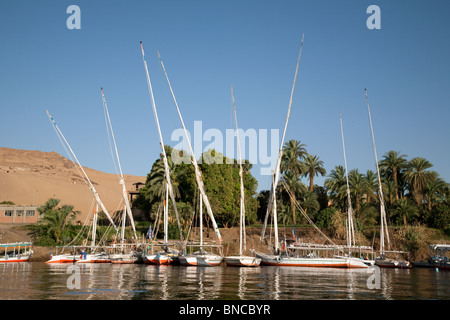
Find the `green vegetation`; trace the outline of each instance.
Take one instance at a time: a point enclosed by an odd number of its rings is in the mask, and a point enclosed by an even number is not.
[[[58,245],[67,242],[77,234],[75,226],[73,224],[74,219],[79,212],[73,210],[73,206],[65,205],[58,207],[60,200],[51,198],[42,206],[37,209],[41,218],[39,223],[34,225],[29,225],[28,227],[31,232],[35,245],[41,245],[45,246],[52,245]]]
[[[432,164],[423,157],[409,158],[400,152],[391,150],[385,153],[379,163],[382,187],[389,226],[398,232],[405,249],[418,250],[425,242],[425,237],[418,233],[433,229],[437,231],[428,234],[450,236],[450,227],[449,184],[442,179],[437,172],[432,170]],[[344,166],[338,165],[327,174],[320,156],[307,154],[306,145],[296,140],[289,140],[283,147],[280,181],[277,192],[278,224],[288,226],[307,226],[307,221],[295,206],[296,201],[318,227],[327,229],[331,236],[341,239],[345,238],[345,223],[347,208],[347,187]],[[238,227],[240,208],[240,190],[239,165],[236,160],[227,158],[213,150],[209,150],[202,155],[203,161],[199,161],[206,192],[219,227]],[[376,172],[369,170],[364,173],[355,168],[349,171],[349,186],[356,231],[372,241],[374,236],[378,236],[380,211],[378,178]],[[30,227],[35,235],[39,235],[39,244],[53,245],[72,242],[76,234],[82,233],[86,240],[88,232],[72,223],[77,212],[73,212],[73,207],[65,205],[58,208],[59,200],[49,199],[46,204],[38,209],[42,217],[40,224]],[[170,155],[179,152],[166,145],[166,152],[168,159],[177,207],[184,236],[186,236],[191,225],[198,225],[198,217],[193,214],[199,211],[199,197],[193,165],[189,163],[175,164]],[[159,213],[160,218],[165,197],[166,183],[162,154],[153,164],[145,184],[137,198],[133,201],[133,206],[142,210],[147,214],[147,221],[137,222],[138,234],[146,234],[150,222],[153,228]],[[269,198],[270,190],[257,191],[257,182],[250,172],[253,165],[247,161],[243,164],[244,178],[246,223],[260,226],[264,219]],[[179,233],[171,202],[169,199],[169,239],[179,239]],[[315,185],[313,180],[318,176],[326,176],[323,186]],[[99,228],[99,235],[107,231],[108,221],[104,226]],[[209,227],[210,223],[208,215],[204,214],[204,225]],[[292,193],[294,197],[289,197],[288,190]],[[163,227],[159,227],[159,238]],[[217,163],[217,159],[223,160],[221,164]]]
[[[202,175],[206,192],[217,224],[224,227],[233,227],[238,225],[240,209],[240,190],[239,165],[235,159],[232,164],[226,164],[232,161],[212,149],[202,155],[203,158],[199,165]],[[193,219],[194,210],[198,213],[199,201],[199,194],[196,182],[193,164],[174,164],[171,157],[173,149],[166,145],[166,150],[176,202],[184,234],[186,234]],[[154,162],[151,172],[147,176],[146,183],[133,205],[147,212],[150,220],[154,221],[163,204],[166,188],[165,173],[162,156]],[[257,221],[258,201],[256,197],[257,182],[250,172],[252,165],[246,160],[243,166],[246,213],[247,222],[251,224]],[[172,204],[169,199],[169,223],[175,223]],[[209,222],[209,218],[205,213],[206,226]],[[223,164],[218,164],[216,159],[221,159]],[[216,161],[211,161],[212,156]]]
[[[322,160],[316,155],[307,154],[306,145],[297,140],[289,140],[283,147],[280,181],[277,192],[277,201],[278,223],[282,225],[306,225],[306,220],[294,205],[297,201],[315,224],[322,228],[328,228],[331,233],[337,236],[345,235],[345,223],[347,207],[347,188],[344,166],[338,165],[327,174]],[[405,228],[402,234],[409,247],[413,248],[421,241],[412,227],[418,226],[438,229],[447,234],[450,230],[449,184],[442,179],[437,172],[431,170],[433,164],[421,157],[415,157],[409,160],[406,155],[392,150],[385,153],[379,163],[382,187],[389,223],[392,228]],[[225,156],[222,164],[201,162],[200,166],[206,191],[219,226],[234,227],[238,225],[239,209],[239,167],[237,163],[227,164]],[[377,173],[371,170],[364,173],[355,168],[349,171],[349,187],[357,232],[373,236],[379,223],[380,209]],[[174,165],[169,157],[174,186],[176,187],[177,206],[186,208],[182,218],[186,228],[191,222],[194,210],[198,210],[198,195],[193,166],[189,164]],[[256,193],[257,182],[250,172],[252,165],[246,161],[244,168],[245,198],[247,220],[248,224],[261,224],[264,219],[270,192],[266,190]],[[160,157],[155,162],[139,197],[134,204],[148,213],[150,218],[154,220],[156,209],[161,203],[161,190],[164,190],[164,170]],[[327,177],[323,186],[314,185],[314,180],[318,175]],[[217,158],[213,149],[202,155]],[[170,156],[172,149],[166,146],[166,153]],[[292,193],[293,197],[289,197],[288,190]]]

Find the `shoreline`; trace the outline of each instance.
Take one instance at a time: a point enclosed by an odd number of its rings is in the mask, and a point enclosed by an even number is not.
[[[273,238],[268,231],[263,242],[260,241],[261,227],[246,227],[246,254],[253,250],[263,253],[269,253],[269,243],[273,242]],[[24,228],[24,225],[0,225],[0,243],[7,243],[32,241],[29,231]],[[233,227],[229,228],[219,228],[222,236],[222,252],[224,256],[236,255],[239,251],[239,227]],[[411,254],[408,260],[413,261],[426,261],[430,256],[429,245],[439,243],[448,243],[448,240],[443,238],[436,240],[432,230],[425,230],[428,234],[423,234],[422,248]],[[320,235],[312,227],[295,227],[298,238],[304,243],[310,243],[325,244],[324,238]],[[48,260],[52,251],[55,246],[37,246],[32,244],[33,255],[31,256],[29,261],[44,262]],[[279,227],[279,239],[293,240],[292,227]],[[217,239],[212,229],[204,228],[203,235],[204,242],[216,242]],[[199,239],[199,228],[192,228],[191,233],[191,239]],[[366,238],[359,244],[363,246],[371,246],[370,240]],[[331,239],[338,245],[345,245],[345,240]],[[378,239],[375,238],[373,244],[375,254],[377,253]],[[163,239],[157,239],[155,243],[162,243]],[[169,240],[169,242],[175,242],[178,240]],[[402,244],[399,240],[397,243]]]

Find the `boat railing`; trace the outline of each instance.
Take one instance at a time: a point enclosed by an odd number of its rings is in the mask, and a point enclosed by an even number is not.
[[[28,254],[32,253],[31,248],[31,242],[13,242],[15,243],[10,243],[0,244],[1,251],[3,251],[5,257],[11,257],[19,255]]]

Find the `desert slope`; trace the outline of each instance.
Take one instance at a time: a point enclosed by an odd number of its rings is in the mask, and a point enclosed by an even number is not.
[[[77,219],[83,223],[95,204],[93,195],[83,178],[81,171],[69,160],[55,152],[46,152],[5,148],[0,148],[0,201],[11,201],[18,205],[42,205],[50,198],[56,198],[61,200],[60,204],[74,205],[75,209],[82,212]],[[118,182],[118,175],[105,173],[89,168],[83,167],[100,196],[108,211],[113,212],[119,209],[123,204],[121,187]],[[146,178],[138,176],[124,175],[125,183],[128,191],[134,189],[133,183],[140,182],[145,182]]]

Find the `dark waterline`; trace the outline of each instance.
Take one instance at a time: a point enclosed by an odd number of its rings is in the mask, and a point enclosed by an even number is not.
[[[380,289],[369,289],[367,281],[372,274],[366,269],[334,269],[287,267],[269,267],[249,268],[217,267],[205,268],[173,266],[91,264],[73,265],[79,272],[80,288],[70,288],[71,264],[47,264],[39,262],[0,264],[0,300],[175,300],[336,300],[450,300],[450,272],[431,269],[380,269]]]

